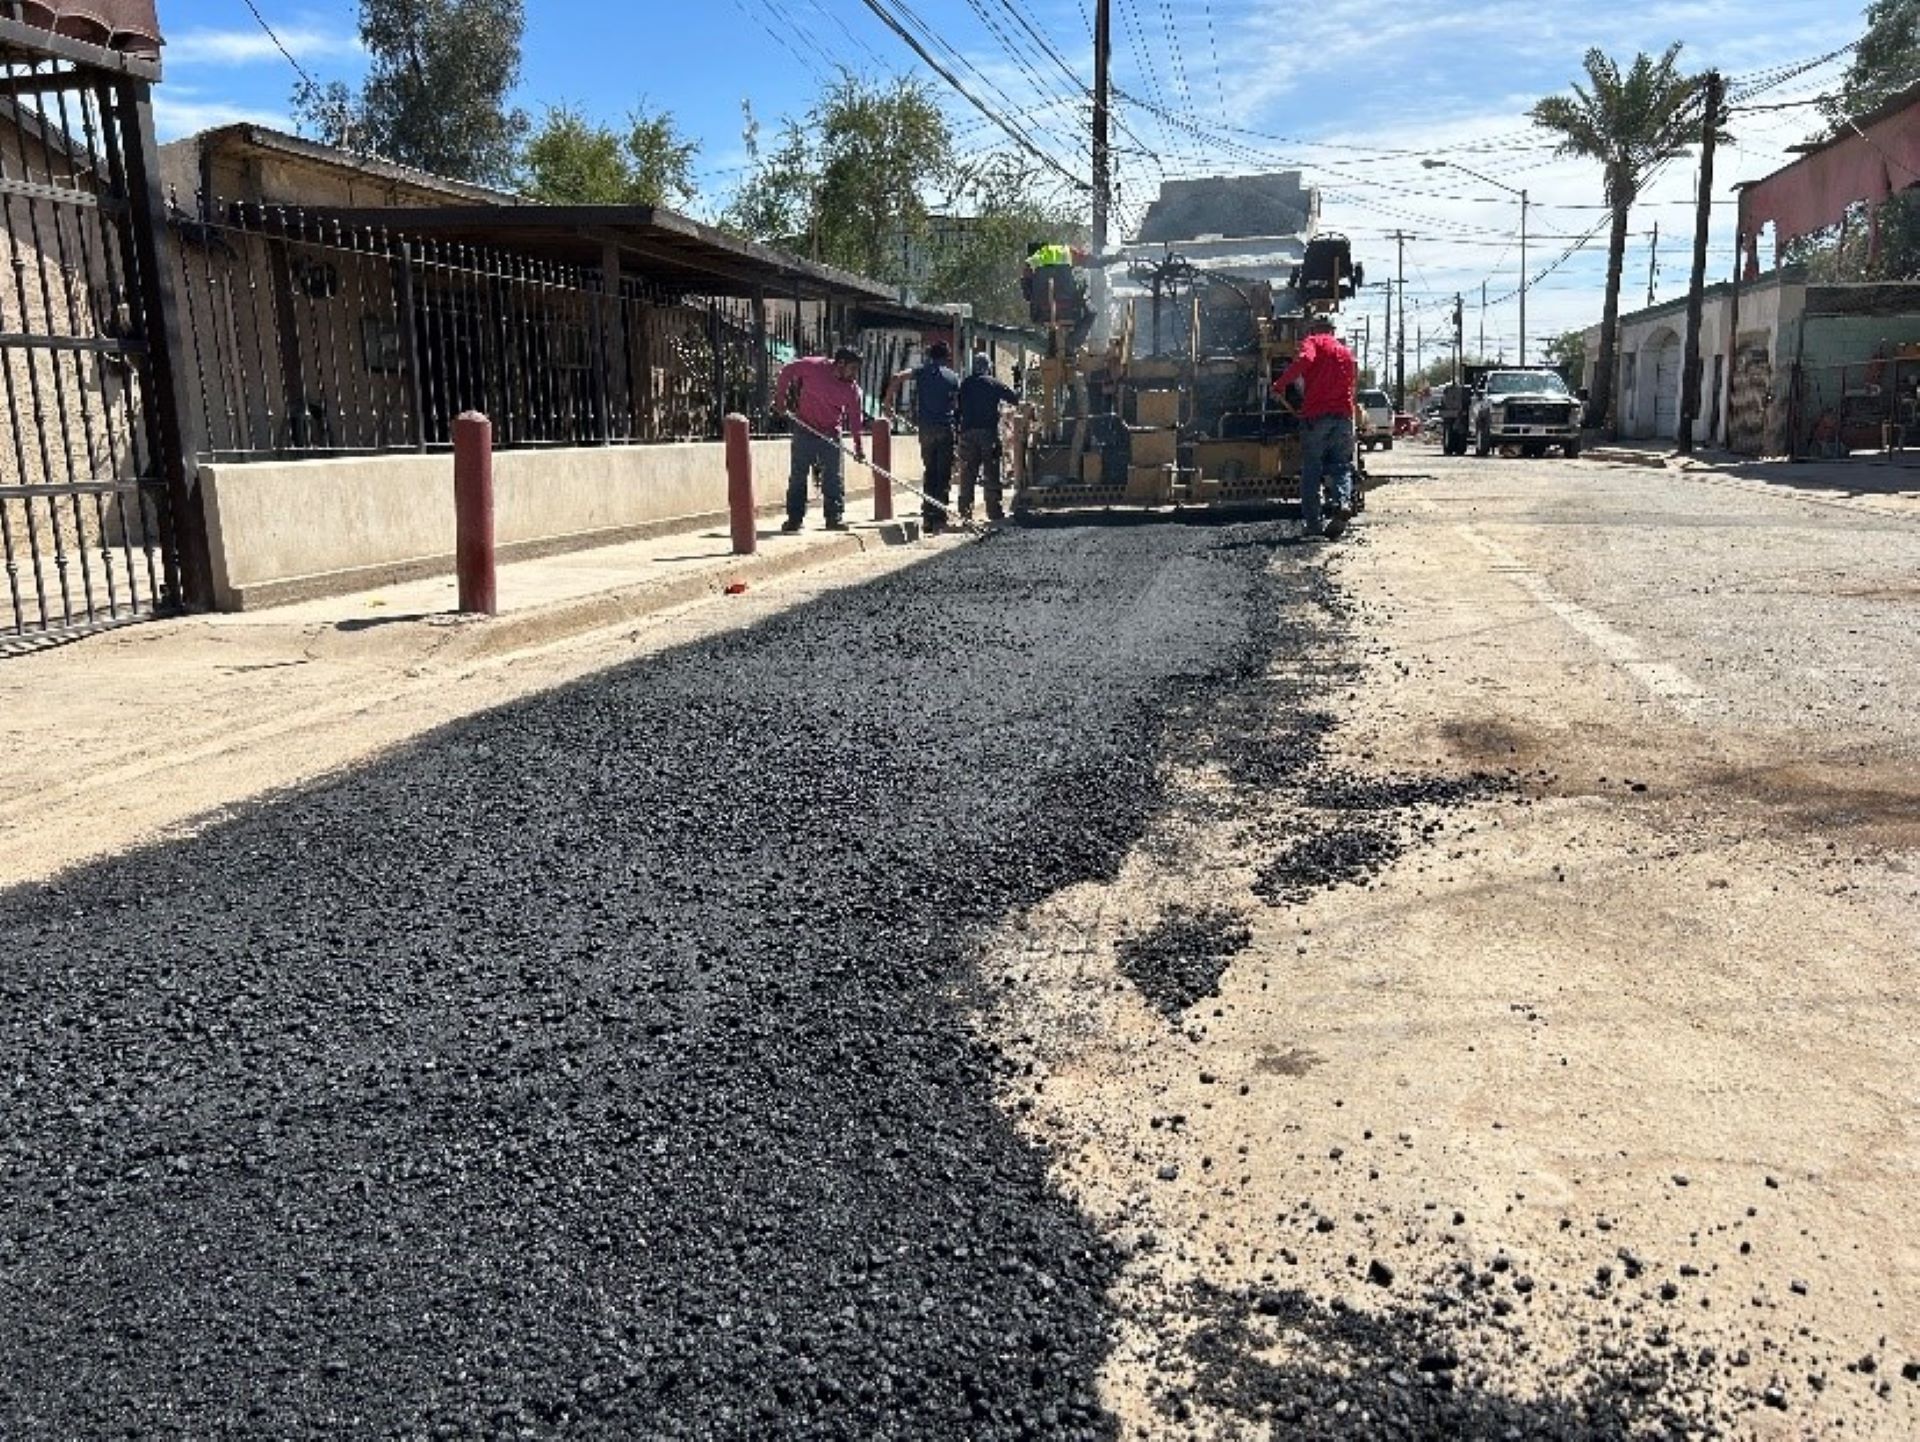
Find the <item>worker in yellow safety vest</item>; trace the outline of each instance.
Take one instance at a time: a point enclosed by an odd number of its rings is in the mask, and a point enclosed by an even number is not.
[[[1085,281],[1075,274],[1075,266],[1085,262],[1086,253],[1066,244],[1030,240],[1022,269],[1021,288],[1029,306],[1030,318],[1037,324],[1071,323],[1074,330],[1070,345],[1076,350],[1091,327],[1092,315],[1086,299]]]

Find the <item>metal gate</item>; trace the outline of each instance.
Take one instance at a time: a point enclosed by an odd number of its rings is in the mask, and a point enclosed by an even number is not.
[[[140,61],[12,21],[0,20],[0,371],[0,551],[5,573],[0,598],[0,653],[76,636],[176,607],[183,600],[175,498],[184,494],[184,466],[164,338],[166,309],[153,229],[153,149],[149,89]]]
[[[1680,394],[1683,351],[1680,341],[1675,337],[1666,343],[1655,353],[1653,385],[1654,417],[1654,436],[1662,438],[1676,438],[1679,427]]]

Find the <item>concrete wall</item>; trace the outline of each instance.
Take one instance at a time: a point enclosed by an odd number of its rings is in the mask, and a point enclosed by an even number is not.
[[[1715,357],[1727,357],[1734,302],[1726,283],[1710,287],[1703,298],[1700,339],[1702,363],[1701,413],[1692,427],[1696,446],[1728,444],[1736,412],[1745,419],[1741,431],[1745,444],[1757,452],[1774,453],[1784,448],[1785,396],[1777,395],[1769,377],[1791,366],[1800,313],[1808,291],[1795,271],[1784,277],[1774,273],[1741,288],[1738,299],[1738,323],[1741,354],[1730,371],[1726,359],[1716,366]],[[1620,436],[1635,439],[1655,439],[1661,399],[1656,393],[1657,351],[1677,337],[1684,341],[1686,303],[1683,298],[1621,317],[1613,415]],[[1666,407],[1677,412],[1677,393],[1685,377],[1676,369]],[[1587,332],[1590,359],[1598,353],[1598,326]],[[1744,378],[1737,394],[1735,376]]]
[[[451,572],[455,545],[451,456],[441,453],[202,466],[218,609],[243,610]],[[495,457],[496,537],[502,559],[585,548],[693,526],[725,516],[728,491],[721,443],[684,444],[499,452]],[[754,442],[755,494],[762,509],[778,507],[784,498],[789,450],[785,439]],[[870,494],[870,473],[848,461],[849,495]]]

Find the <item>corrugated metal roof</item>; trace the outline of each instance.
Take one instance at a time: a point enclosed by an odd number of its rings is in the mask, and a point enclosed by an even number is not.
[[[694,289],[703,294],[751,295],[761,288],[777,298],[791,295],[882,303],[895,299],[892,288],[872,279],[746,241],[658,206],[459,206],[368,209],[308,208],[307,217],[385,230],[391,234],[498,248],[572,265],[598,267],[609,245],[621,252],[626,273]]]

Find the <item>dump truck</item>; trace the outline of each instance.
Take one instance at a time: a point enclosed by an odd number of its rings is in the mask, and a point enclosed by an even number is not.
[[[1013,508],[1016,518],[1044,511],[1115,507],[1154,508],[1297,500],[1301,460],[1300,420],[1271,396],[1272,383],[1294,359],[1312,317],[1334,313],[1363,281],[1345,237],[1327,234],[1308,241],[1302,261],[1283,288],[1197,267],[1176,255],[1136,264],[1133,274],[1151,293],[1151,300],[1130,302],[1111,342],[1073,351],[1057,326],[1047,355],[1028,369],[1028,402],[1015,428]]]

